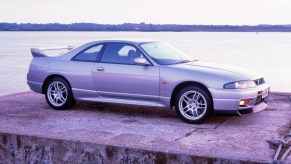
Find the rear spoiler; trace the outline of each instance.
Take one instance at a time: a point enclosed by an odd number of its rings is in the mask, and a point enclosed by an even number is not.
[[[44,51],[59,50],[63,50],[65,49],[69,51],[73,49],[75,47],[71,46],[67,46],[69,47],[62,48],[58,48],[44,49],[32,48],[30,49],[33,57],[47,57],[47,56],[44,52]]]

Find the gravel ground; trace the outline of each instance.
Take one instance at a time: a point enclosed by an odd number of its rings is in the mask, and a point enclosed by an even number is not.
[[[291,98],[289,93],[271,93],[269,99],[269,107],[265,110],[256,114],[242,117],[236,116],[213,116],[204,123],[199,125],[186,124],[179,119],[175,111],[156,108],[95,103],[78,102],[73,109],[61,111],[52,110],[47,104],[43,95],[30,92],[21,93],[0,97],[0,132],[4,133],[24,135],[57,139],[72,141],[87,142],[106,145],[123,146],[131,148],[185,154],[191,154],[199,156],[247,161],[272,163],[276,148],[269,142],[287,133],[291,128]],[[291,154],[286,160],[286,163],[291,163]]]

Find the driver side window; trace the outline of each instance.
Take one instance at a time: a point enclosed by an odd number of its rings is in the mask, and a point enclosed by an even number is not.
[[[101,59],[101,62],[107,63],[124,64],[134,65],[134,58],[138,58],[143,57],[142,53],[136,48],[133,46],[129,44],[119,43],[108,43],[108,44],[105,49],[103,55]]]

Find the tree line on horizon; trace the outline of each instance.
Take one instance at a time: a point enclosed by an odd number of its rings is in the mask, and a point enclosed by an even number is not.
[[[44,24],[30,23],[10,23],[2,22],[0,25],[0,31],[144,31],[155,32],[164,31],[187,32],[198,32],[202,31],[209,32],[291,32],[291,25],[269,25],[265,24],[261,25],[252,25],[254,26],[248,25],[191,25],[169,24],[157,24],[135,23],[111,24],[82,23],[63,24],[57,23],[48,23]]]

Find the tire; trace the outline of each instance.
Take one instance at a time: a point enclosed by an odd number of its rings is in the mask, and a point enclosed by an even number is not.
[[[175,102],[175,109],[179,116],[184,122],[194,124],[199,124],[206,120],[212,113],[213,110],[212,105],[212,100],[207,92],[203,89],[197,86],[188,86],[178,91],[180,92],[176,95]]]
[[[73,96],[72,91],[67,81],[62,78],[58,77],[57,77],[48,81],[45,89],[45,94],[46,100],[50,107],[57,110],[62,110],[67,109],[71,107],[75,104],[75,101]]]

